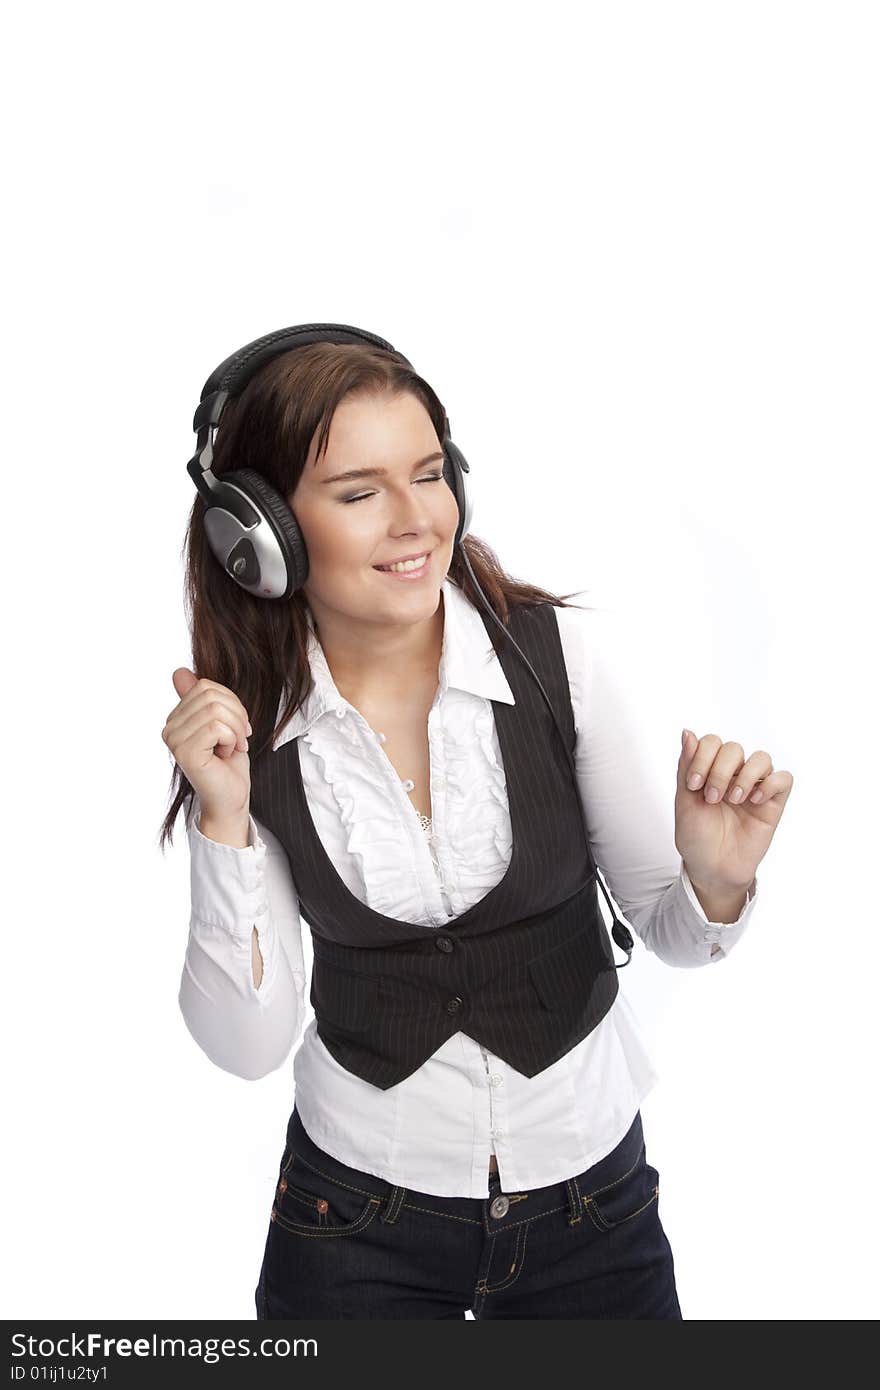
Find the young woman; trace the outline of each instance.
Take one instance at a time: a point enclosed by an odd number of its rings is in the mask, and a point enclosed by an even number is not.
[[[230,392],[214,442],[213,477],[249,477],[283,533],[307,577],[279,603],[260,596],[260,568],[196,500],[189,526],[187,568],[194,664],[172,674],[179,700],[162,729],[179,784],[162,831],[166,837],[187,798],[193,907],[179,999],[189,1031],[215,1065],[254,1080],[283,1065],[293,1047],[295,1087],[255,1299],[258,1318],[520,1318],[680,1318],[671,1247],[659,1219],[659,1172],[647,1162],[639,1105],[656,1078],[623,993],[587,846],[644,945],[673,967],[721,962],[745,930],[756,892],[755,868],[780,812],[764,813],[764,832],[729,864],[697,817],[736,813],[684,786],[691,767],[727,791],[742,786],[754,816],[753,787],[773,782],[767,754],[736,759],[714,734],[682,743],[673,852],[661,804],[644,783],[635,722],[613,668],[599,615],[505,574],[490,548],[465,530],[449,464],[447,414],[432,389],[392,347],[355,330],[275,351]],[[301,914],[312,931],[311,1020],[303,1033],[306,1003]],[[534,671],[485,613],[478,586]]]

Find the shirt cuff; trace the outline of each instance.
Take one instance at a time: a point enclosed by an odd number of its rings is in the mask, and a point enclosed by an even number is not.
[[[248,819],[248,846],[236,847],[217,842],[202,834],[197,825],[198,815],[194,815],[187,833],[190,850],[191,904],[194,915],[207,924],[223,928],[239,939],[249,941],[253,928],[268,911],[268,902],[265,867],[267,848],[251,815]]]
[[[757,894],[758,880],[754,879],[747,893],[745,901],[737,919],[730,923],[710,922],[697,896],[683,861],[681,862],[680,881],[684,894],[692,909],[698,928],[702,927],[702,941],[708,944],[721,944],[722,950],[712,953],[711,959],[720,959],[740,937],[749,920]]]

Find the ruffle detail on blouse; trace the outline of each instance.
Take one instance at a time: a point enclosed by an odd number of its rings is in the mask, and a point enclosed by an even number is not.
[[[343,846],[356,861],[361,882],[358,896],[373,910],[399,920],[429,923],[411,845],[394,800],[390,778],[377,779],[377,760],[371,758],[363,740],[368,736],[349,718],[327,729],[324,718],[315,722],[299,741],[307,746],[310,768],[303,769],[306,776],[313,767],[321,781],[317,784],[309,776],[309,790],[326,805],[326,793],[332,798],[331,819],[340,819]],[[325,849],[333,860],[335,847],[322,839]],[[355,820],[355,805],[361,808],[360,821]]]
[[[512,829],[507,800],[506,782],[491,701],[470,697],[457,709],[458,721],[467,720],[460,740],[447,739],[445,746],[447,785],[447,806],[444,821],[450,828],[449,837],[459,889],[467,901],[480,899],[506,872],[512,853]]]

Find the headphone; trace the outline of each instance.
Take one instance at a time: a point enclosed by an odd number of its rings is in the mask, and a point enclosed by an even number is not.
[[[186,467],[205,505],[204,526],[210,550],[226,572],[241,587],[257,598],[286,600],[305,583],[309,570],[308,554],[298,522],[286,500],[255,470],[247,468],[227,471],[217,478],[212,472],[214,438],[228,400],[239,395],[256,371],[276,356],[303,345],[319,342],[367,344],[391,353],[412,370],[412,364],[386,340],[374,334],[342,323],[295,325],[261,336],[229,356],[213,371],[203,386],[193,421],[198,447]],[[628,958],[616,970],[631,963],[633,936],[617,915],[593,860],[573,757],[548,694],[525,654],[493,610],[474,573],[466,550],[460,543],[469,530],[473,509],[464,477],[471,470],[461,450],[452,442],[448,417],[444,411],[443,474],[457,501],[459,520],[454,540],[485,610],[515,648],[542,693],[560,737],[575,785],[589,861],[613,916],[612,937]]]

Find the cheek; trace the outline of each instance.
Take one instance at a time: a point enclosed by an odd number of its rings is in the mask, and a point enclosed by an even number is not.
[[[312,565],[329,565],[343,567],[346,563],[357,562],[361,552],[366,558],[374,551],[376,523],[365,514],[366,509],[355,505],[350,507],[337,503],[304,508],[297,516]]]

